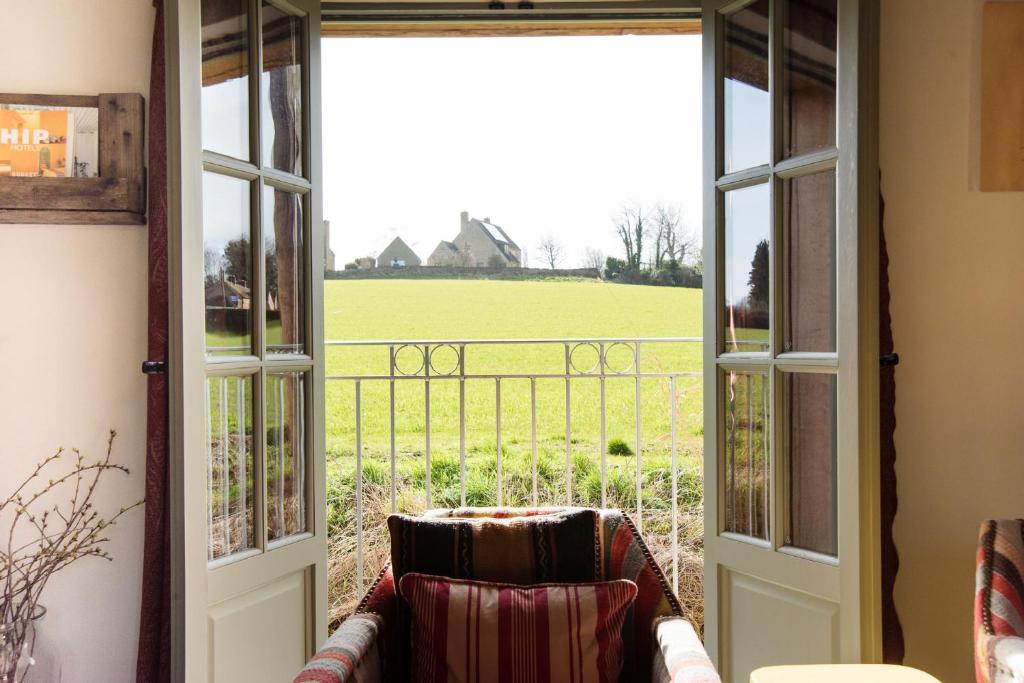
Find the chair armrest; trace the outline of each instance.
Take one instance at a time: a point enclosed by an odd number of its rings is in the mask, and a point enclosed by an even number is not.
[[[347,618],[308,663],[292,683],[382,683],[382,648],[383,620],[378,614],[360,613]]]
[[[1013,636],[998,636],[989,638],[986,647],[988,655],[989,680],[993,683],[1024,683],[1024,638]]]
[[[653,657],[652,683],[721,683],[721,680],[692,625],[683,617],[667,617],[655,621],[654,628],[655,651]]]

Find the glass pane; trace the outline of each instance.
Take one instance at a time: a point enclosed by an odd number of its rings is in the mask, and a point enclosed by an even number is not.
[[[273,373],[267,376],[266,400],[267,522],[269,539],[273,540],[306,530],[305,513],[305,428],[304,373],[300,372]]]
[[[208,355],[245,355],[251,353],[251,286],[252,278],[250,231],[250,186],[248,181],[204,171],[203,193],[204,269],[206,317],[206,346]]]
[[[770,197],[768,183],[730,191],[725,195],[724,293],[725,297],[724,325],[725,351],[767,351],[769,322],[770,254]]]
[[[264,186],[263,212],[266,270],[266,329],[268,353],[301,353],[304,349],[303,343],[304,307],[303,272],[302,197],[297,194]]]
[[[265,1],[262,6],[263,50],[261,112],[263,165],[298,175],[302,174],[303,111],[302,66],[302,18],[288,14]]]
[[[203,0],[201,12],[202,32],[202,142],[205,149],[241,159],[249,160],[249,41],[247,0]]]
[[[211,560],[254,547],[254,516],[255,504],[254,485],[252,376],[212,377],[208,379],[208,439],[207,458],[208,480],[208,556]]]
[[[768,163],[770,150],[770,112],[768,52],[769,0],[758,0],[724,18],[723,96],[724,100],[724,166],[727,173]]]
[[[770,458],[769,435],[769,399],[767,375],[763,373],[732,373],[726,373],[724,404],[725,437],[724,452],[725,511],[724,530],[766,540],[769,536],[769,480]]]
[[[784,378],[784,394],[788,415],[786,436],[788,455],[787,465],[788,517],[787,545],[831,555],[837,553],[836,467],[837,437],[837,407],[836,376],[828,374],[799,374],[785,373]]]
[[[783,149],[785,158],[791,157],[834,145],[836,126],[836,68],[837,0],[784,0],[782,4],[784,27],[782,100],[783,104]]]
[[[785,278],[784,327],[784,351],[834,352],[836,348],[836,210],[835,171],[829,171],[786,180],[783,184],[783,270]]]

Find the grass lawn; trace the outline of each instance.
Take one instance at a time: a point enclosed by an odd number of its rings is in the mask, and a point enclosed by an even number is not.
[[[683,337],[701,337],[701,294],[700,290],[607,284],[589,281],[380,280],[326,281],[325,332],[327,340],[392,340]],[[606,456],[608,504],[636,513],[637,450],[642,480],[645,531],[650,545],[667,571],[671,565],[671,442],[670,385],[667,377],[641,380],[641,444],[636,444],[635,377],[625,376],[606,380],[606,439],[625,442],[626,454]],[[538,499],[540,504],[566,504],[570,482],[573,504],[601,505],[599,380],[585,376],[571,381],[571,469],[566,470],[565,379],[537,379]],[[327,381],[327,433],[332,616],[339,617],[351,609],[361,590],[354,583],[355,382],[347,379]],[[695,621],[700,622],[702,383],[699,377],[680,378],[676,385],[680,543],[680,594]],[[362,380],[364,523],[367,580],[371,578],[388,553],[385,517],[390,510],[391,480],[388,380]],[[413,512],[427,508],[424,381],[396,381],[396,443],[395,484],[399,510]],[[496,389],[494,379],[466,380],[467,505],[497,505]],[[533,476],[529,379],[502,379],[502,503],[528,506],[532,501]],[[431,506],[457,506],[460,498],[458,380],[437,378],[431,381]],[[562,374],[565,362],[563,345],[469,345],[465,360],[467,374]],[[385,375],[389,370],[388,348],[336,347],[327,349],[327,376]],[[642,344],[640,366],[643,372],[701,372],[701,345],[696,343]],[[584,370],[596,361],[596,351],[582,347],[574,360]],[[629,364],[629,352],[620,346],[610,353],[609,363],[620,368]],[[413,371],[421,359],[406,348],[398,362]],[[455,354],[439,355],[437,366],[451,366]]]

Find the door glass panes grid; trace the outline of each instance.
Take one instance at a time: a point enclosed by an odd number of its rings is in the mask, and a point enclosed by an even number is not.
[[[306,21],[286,4],[261,0],[202,0],[202,55],[203,217],[205,340],[207,363],[207,443],[209,560],[265,550],[269,545],[309,531],[307,510],[308,402],[312,360],[307,345],[309,237],[305,72]]]
[[[837,552],[836,496],[837,348],[836,80],[837,0],[756,0],[731,5],[720,16],[719,129],[719,285],[718,366],[720,531],[784,549],[793,548],[833,557]]]

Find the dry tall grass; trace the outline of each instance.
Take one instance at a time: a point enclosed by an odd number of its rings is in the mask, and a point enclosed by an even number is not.
[[[329,525],[329,594],[332,629],[354,610],[367,587],[389,558],[390,546],[386,520],[391,509],[390,482],[363,481],[363,507],[364,586],[358,586],[353,481],[350,476],[335,476],[331,481]],[[701,481],[699,473],[686,471],[688,496],[682,495],[678,510],[678,595],[686,617],[702,632],[703,626],[703,513],[700,498],[692,495],[693,488],[700,492]],[[644,527],[645,541],[671,584],[673,579],[671,524],[671,475],[652,465],[649,470],[645,466]],[[414,486],[411,478],[399,471],[399,510],[414,514],[424,509],[422,490]],[[608,486],[608,505],[635,514],[635,495],[633,487]],[[600,501],[587,500],[584,486],[579,486],[581,500],[576,504],[595,505]],[[437,505],[455,505],[457,501],[434,500]],[[495,504],[485,500],[468,502],[475,504]]]

